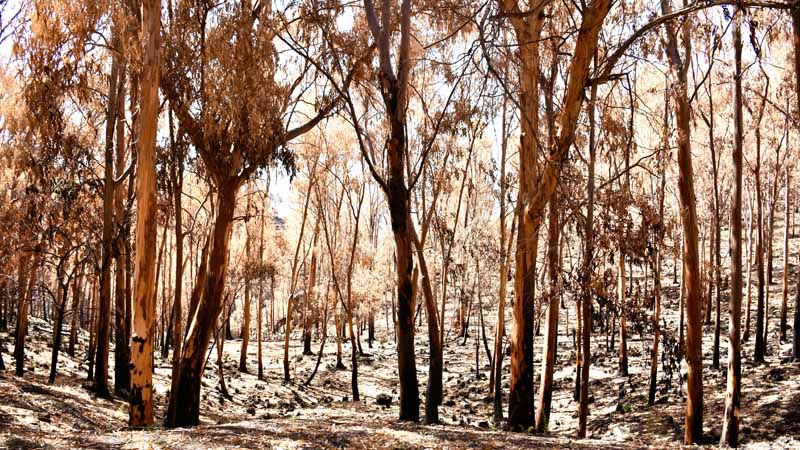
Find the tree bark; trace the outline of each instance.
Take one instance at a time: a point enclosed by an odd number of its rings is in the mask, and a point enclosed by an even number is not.
[[[353,210],[353,217],[354,223],[353,238],[347,272],[347,309],[351,350],[351,388],[354,402],[360,401],[358,385],[358,381],[357,338],[354,329],[353,310],[354,308],[352,290],[352,281],[355,258],[358,242],[361,209],[364,197],[364,189],[363,185],[358,195],[358,204],[357,209]]]
[[[159,109],[158,88],[159,84],[160,38],[160,0],[142,0],[142,62],[140,80],[140,90],[139,121],[137,129],[137,173],[136,177],[137,223],[136,248],[134,265],[135,297],[133,304],[130,367],[131,381],[129,425],[133,427],[153,426],[153,385],[152,381],[153,363],[153,327],[155,323],[155,261],[157,229],[156,216],[156,161],[155,146]]]
[[[795,84],[796,93],[800,93],[800,6],[796,6],[791,10],[792,20],[793,37]],[[797,271],[797,287],[795,297],[795,302],[793,328],[792,354],[795,361],[800,361],[800,268]],[[798,103],[800,106],[800,95],[797,95]]]
[[[506,202],[507,189],[506,166],[508,146],[507,99],[504,98],[502,114],[501,158],[500,165],[500,214],[499,218],[500,230],[500,280],[497,317],[494,350],[494,355],[492,375],[493,387],[493,410],[495,423],[503,420],[502,403],[502,364],[505,354],[503,350],[503,339],[505,335],[505,306],[507,291],[510,245],[509,232],[506,226],[507,207]],[[512,219],[511,234],[513,234],[515,220]]]
[[[183,212],[182,201],[183,179],[184,175],[183,164],[184,159],[180,149],[176,147],[174,137],[173,111],[169,107],[168,112],[169,128],[173,162],[170,174],[173,204],[175,212],[175,256],[176,260],[175,271],[175,287],[172,313],[174,318],[172,368],[170,392],[175,392],[179,389],[177,384],[180,378],[181,366],[181,358],[183,338],[182,297],[184,264],[183,247],[183,241],[184,235],[182,221]]]
[[[790,181],[790,166],[787,160],[785,173],[784,196],[784,225],[783,248],[783,273],[782,280],[783,284],[781,308],[780,313],[780,338],[781,342],[786,342],[787,336],[787,314],[789,287],[789,265],[788,261],[789,247],[789,242],[790,202],[790,195],[789,191]]]
[[[241,183],[241,179],[228,179],[218,187],[218,205],[211,239],[211,249],[207,263],[207,274],[201,298],[194,312],[190,317],[186,340],[181,359],[181,370],[179,388],[174,394],[176,401],[174,417],[168,417],[167,427],[191,426],[199,424],[199,411],[201,380],[205,364],[205,357],[211,336],[223,305],[223,294],[225,286],[225,278],[228,262],[228,252],[237,192]]]
[[[73,299],[71,313],[70,334],[67,353],[71,357],[75,357],[75,348],[77,341],[77,337],[79,325],[79,320],[78,320],[81,307],[81,297],[83,296],[84,282],[84,274],[85,266],[81,266],[79,275],[77,276],[73,285]]]
[[[27,251],[19,257],[17,262],[18,266],[17,286],[18,296],[14,354],[15,364],[15,375],[22,378],[24,371],[25,335],[28,318],[28,310],[31,297],[31,288],[35,283],[35,277],[38,264],[38,255],[34,252],[34,257],[32,262],[29,266],[28,262],[31,261],[30,255]]]
[[[96,358],[93,390],[101,397],[110,397],[108,386],[108,364],[109,348],[111,292],[111,265],[113,256],[112,241],[114,205],[114,136],[117,114],[117,101],[120,65],[119,57],[115,55],[112,61],[107,109],[106,113],[103,210],[102,248],[101,257],[100,292],[98,314],[98,324]],[[116,29],[112,31],[114,42],[119,42]]]
[[[246,235],[245,242],[245,278],[243,314],[241,337],[242,340],[240,354],[240,358],[238,370],[244,373],[249,373],[247,366],[247,356],[249,344],[250,330],[251,290],[251,271],[249,270],[251,266],[251,255],[250,232],[247,221],[245,223],[245,231]],[[250,203],[251,193],[248,191],[248,201],[247,216],[250,212]]]
[[[518,269],[515,273],[516,300],[514,307],[515,328],[512,337],[512,366],[511,391],[509,399],[509,421],[512,427],[527,427],[532,421],[531,403],[532,395],[532,348],[528,342],[532,342],[534,301],[521,293],[533,291],[523,286],[523,281],[531,275],[520,269],[520,257],[527,254],[519,251],[519,241],[532,242],[543,221],[544,209],[554,194],[562,166],[572,145],[586,85],[588,81],[589,67],[597,46],[598,35],[610,7],[610,0],[596,0],[585,8],[582,15],[582,21],[569,67],[563,106],[559,118],[559,133],[549,153],[546,164],[541,172],[534,189],[526,195],[521,188],[519,205],[520,213],[518,247]],[[523,136],[533,139],[539,130],[534,127],[529,131],[523,127]],[[534,168],[523,159],[520,167]],[[531,116],[522,113],[524,125]],[[529,95],[538,95],[537,90],[528,90]],[[529,280],[527,284],[532,285],[533,281]],[[520,178],[525,179],[521,171]]]
[[[538,250],[538,227],[525,218],[525,201],[535,190],[538,171],[537,165],[539,126],[539,39],[543,26],[543,19],[537,15],[514,24],[517,42],[521,44],[520,49],[521,64],[519,68],[521,130],[519,152],[519,177],[520,181],[517,204],[518,224],[516,244],[516,264],[514,275],[513,327],[511,337],[511,372],[508,420],[510,427],[525,430],[535,424],[534,404],[534,353],[533,342],[535,323],[535,307],[536,262]]]
[[[50,371],[48,379],[48,384],[54,384],[57,374],[58,358],[62,341],[63,324],[65,315],[65,310],[68,304],[68,296],[72,273],[68,277],[66,268],[70,255],[71,249],[66,255],[62,256],[56,271],[56,280],[58,287],[58,299],[54,299],[53,310],[53,333],[51,357]],[[73,267],[73,273],[77,269]]]
[[[664,246],[665,225],[664,220],[664,212],[666,177],[666,159],[669,154],[669,135],[670,131],[669,124],[669,80],[668,77],[665,81],[663,136],[663,150],[659,164],[660,168],[659,207],[659,218],[656,227],[655,237],[656,241],[654,271],[654,285],[653,289],[655,297],[653,320],[653,343],[651,353],[651,360],[648,396],[648,405],[652,406],[655,402],[657,387],[657,379],[659,355],[659,347],[661,332],[661,287],[662,265],[662,253]]]
[[[443,383],[442,379],[443,363],[438,317],[436,310],[436,301],[432,289],[430,275],[424,253],[424,249],[414,229],[412,229],[419,262],[420,272],[422,276],[421,282],[423,289],[423,296],[425,300],[426,314],[428,325],[428,333],[430,350],[429,365],[429,376],[427,386],[425,405],[425,424],[432,424],[439,423],[438,409],[443,395]]]
[[[756,197],[756,229],[757,235],[756,250],[757,296],[756,322],[755,327],[756,339],[754,353],[754,361],[758,363],[763,363],[766,351],[766,344],[764,339],[765,303],[765,277],[764,254],[764,240],[763,199],[760,173],[761,163],[761,138],[760,125],[765,103],[763,101],[756,118],[755,131],[756,151],[754,172]]]
[[[752,288],[753,245],[754,217],[754,211],[751,191],[748,184],[748,204],[749,208],[748,219],[748,235],[747,272],[747,295],[746,308],[745,329],[743,335],[743,341],[747,342],[749,338],[751,323],[751,310]]]
[[[310,174],[311,178],[308,186],[304,203],[300,232],[295,250],[292,266],[292,271],[289,295],[287,301],[287,307],[285,324],[283,365],[284,373],[284,382],[288,383],[290,380],[289,345],[293,319],[293,301],[295,298],[295,292],[299,267],[299,257],[308,214],[312,191],[314,183],[313,175],[316,169],[318,159],[315,161]]]
[[[666,51],[673,74],[673,93],[675,97],[674,107],[678,137],[679,192],[684,240],[683,259],[683,273],[686,290],[686,310],[687,328],[686,357],[688,365],[688,394],[686,408],[684,443],[688,445],[700,443],[702,438],[703,424],[702,336],[702,319],[701,315],[702,287],[700,283],[700,262],[698,255],[697,217],[695,198],[691,149],[690,106],[687,92],[689,60],[691,56],[689,20],[683,24],[682,37],[685,61],[680,55],[677,32],[673,25],[667,25],[667,45]],[[671,8],[667,0],[662,0],[661,4],[664,14]]]
[[[712,361],[712,367],[719,370],[720,364],[720,351],[721,287],[721,229],[719,181],[719,167],[715,143],[714,130],[714,116],[713,97],[709,92],[709,118],[707,122],[709,126],[709,144],[712,162],[713,188],[713,198],[714,202],[713,215],[714,250],[711,256],[713,259],[713,284],[715,296],[714,343]]]
[[[740,340],[742,295],[742,186],[744,137],[742,103],[742,50],[741,21],[742,11],[737,11],[734,18],[733,29],[733,42],[735,59],[734,84],[734,137],[732,158],[733,162],[734,176],[731,218],[731,297],[729,307],[729,341],[726,397],[720,445],[738,447],[741,388],[741,344]]]
[[[617,261],[618,265],[617,269],[619,317],[619,332],[618,367],[617,376],[628,377],[627,334],[627,330],[626,281],[624,252],[622,251],[622,247],[620,244],[620,252]]]
[[[115,265],[115,320],[114,325],[115,329],[114,390],[116,394],[124,398],[129,392],[130,387],[129,350],[129,337],[125,324],[127,318],[125,303],[126,259],[125,254],[127,237],[123,231],[127,228],[123,225],[126,220],[123,199],[123,191],[124,185],[121,180],[114,187],[114,206],[115,224],[117,231],[117,238],[114,244],[116,248],[114,253]],[[115,163],[116,173],[115,177],[120,178],[125,168],[126,161],[124,138],[124,129],[125,125],[123,114],[117,114],[116,127],[116,159]],[[121,67],[118,85],[117,111],[124,111],[125,68]]]
[[[311,348],[311,328],[310,311],[314,309],[314,305],[316,305],[316,283],[318,242],[319,226],[318,220],[315,228],[312,246],[312,252],[309,272],[309,276],[307,293],[305,297],[303,320],[303,343],[304,347],[303,352],[304,355],[313,355]]]
[[[257,342],[258,346],[257,351],[258,380],[264,380],[264,375],[262,351],[263,316],[264,296],[264,280],[262,276],[259,280],[258,306],[257,321]],[[264,212],[262,209],[261,213],[259,245],[259,267],[263,267],[264,263],[263,257],[264,249]]]
[[[97,343],[97,329],[98,325],[97,320],[97,307],[99,292],[98,281],[95,274],[90,293],[89,306],[89,347],[87,351],[87,381],[93,381],[94,375],[94,369],[95,355]]]
[[[552,195],[549,209],[548,244],[547,256],[548,260],[548,275],[549,287],[547,295],[549,299],[548,303],[544,347],[543,351],[541,381],[539,388],[538,401],[535,416],[535,427],[538,432],[545,432],[548,428],[549,418],[552,399],[553,375],[557,349],[557,341],[560,298],[559,293],[559,243],[560,239],[559,228],[559,206],[558,193]]]
[[[595,182],[596,144],[596,120],[595,112],[597,93],[597,86],[592,86],[588,105],[589,127],[589,158],[587,170],[587,205],[584,234],[584,252],[581,273],[581,305],[583,320],[580,332],[582,336],[581,367],[579,394],[579,422],[577,436],[582,439],[586,437],[589,406],[589,379],[591,359],[591,305],[593,300],[592,283],[594,264],[594,204]],[[595,66],[597,61],[595,54]]]

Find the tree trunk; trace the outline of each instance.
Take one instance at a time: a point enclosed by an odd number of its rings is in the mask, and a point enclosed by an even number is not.
[[[714,206],[713,210],[714,238],[714,249],[712,254],[713,262],[713,282],[715,297],[714,343],[712,362],[712,367],[718,370],[720,366],[720,347],[721,289],[721,229],[719,181],[719,167],[715,145],[714,128],[714,118],[713,97],[709,92],[709,144],[712,162],[713,186],[713,194]]]
[[[794,54],[795,84],[796,92],[800,94],[800,8],[796,7],[791,11],[792,17],[793,41]],[[797,286],[795,297],[795,302],[793,328],[793,333],[792,354],[795,361],[800,361],[800,268],[796,270]],[[800,95],[797,95],[798,103],[800,105]]]
[[[80,310],[81,298],[83,295],[84,271],[84,267],[81,267],[79,276],[78,274],[73,285],[73,299],[71,311],[70,326],[70,334],[67,353],[71,357],[75,357],[75,348],[77,341],[77,337],[79,325],[78,319]]]
[[[199,407],[201,382],[209,340],[222,307],[222,296],[225,286],[225,277],[228,261],[228,251],[237,192],[241,182],[239,179],[230,179],[218,186],[219,196],[217,212],[213,231],[212,246],[208,261],[208,271],[202,298],[198,303],[196,311],[190,317],[188,333],[182,355],[179,389],[174,393],[176,399],[175,416],[168,418],[167,425],[171,427],[199,425]]]
[[[100,293],[98,313],[98,329],[94,384],[93,389],[99,397],[109,397],[108,380],[108,370],[111,294],[111,265],[113,257],[112,240],[113,236],[114,192],[114,135],[117,118],[117,96],[119,92],[119,80],[120,64],[118,56],[114,56],[111,69],[108,100],[106,116],[105,143],[105,156],[103,207],[103,216]],[[112,31],[114,41],[119,43],[116,29]]]
[[[413,235],[419,262],[420,271],[422,276],[421,282],[423,289],[423,296],[425,300],[426,313],[428,324],[428,333],[430,350],[429,365],[429,376],[427,386],[425,405],[425,424],[431,424],[439,423],[438,408],[442,401],[443,393],[443,362],[438,319],[436,308],[436,301],[432,289],[431,279],[429,274],[426,260],[424,254],[424,249],[414,229],[412,228]]]
[[[175,213],[175,256],[176,260],[175,271],[175,287],[172,314],[174,318],[172,368],[170,392],[177,392],[178,388],[177,384],[180,379],[181,367],[181,358],[183,338],[182,297],[184,262],[183,250],[182,197],[184,171],[183,166],[183,156],[175,146],[174,135],[173,113],[171,107],[168,110],[168,117],[171,146],[174,160],[170,173],[172,192],[172,197]],[[167,410],[173,403],[171,398]]]
[[[703,427],[702,331],[701,303],[702,299],[702,287],[700,283],[700,270],[701,262],[698,257],[697,216],[696,209],[691,149],[690,106],[687,92],[688,88],[688,79],[687,74],[691,55],[689,21],[683,23],[682,35],[684,54],[682,59],[679,51],[678,36],[674,25],[667,24],[667,46],[666,51],[673,74],[675,103],[674,107],[678,139],[679,192],[684,240],[683,257],[683,274],[686,291],[687,344],[686,355],[688,366],[688,393],[686,409],[684,443],[688,445],[701,443]],[[666,14],[671,7],[667,0],[662,0],[662,8]]]
[[[512,367],[511,390],[509,400],[509,422],[512,427],[530,426],[532,415],[530,410],[532,395],[532,348],[528,342],[532,342],[534,301],[530,295],[533,282],[521,258],[530,257],[532,252],[520,247],[519,241],[533,242],[543,220],[545,207],[554,194],[562,166],[574,141],[575,131],[588,78],[590,63],[597,47],[598,35],[610,7],[609,0],[597,0],[585,8],[582,15],[582,21],[569,67],[563,107],[559,116],[559,133],[550,151],[544,167],[539,173],[535,188],[525,192],[521,184],[519,196],[520,215],[517,266],[515,285],[516,297],[514,308],[515,328],[512,337]],[[522,136],[534,140],[539,129],[530,126],[530,120],[538,109],[528,108],[529,101],[521,101],[523,122]],[[526,167],[532,171],[535,166],[535,157],[531,165],[528,155],[521,155],[520,179],[529,179],[522,170]],[[524,95],[538,96],[538,89],[523,89]],[[534,147],[530,145],[520,145],[521,152]],[[523,74],[531,71],[523,64]],[[536,39],[521,41],[535,43]]]
[[[397,304],[397,336],[398,370],[400,389],[400,420],[419,421],[419,395],[414,344],[414,299],[412,295],[412,275],[414,264],[413,258],[410,210],[410,197],[405,178],[405,154],[406,150],[405,117],[401,118],[395,112],[405,106],[397,104],[397,94],[393,93],[388,101],[389,105],[387,109],[391,111],[390,128],[391,133],[387,149],[389,167],[386,192],[396,250]]]
[[[284,382],[288,383],[290,379],[289,352],[289,345],[293,319],[293,301],[295,298],[295,292],[299,267],[298,265],[301,246],[303,241],[303,236],[307,219],[313,186],[313,177],[307,189],[304,205],[301,224],[300,232],[295,250],[292,266],[292,271],[289,295],[287,301],[287,307],[285,324],[283,365],[284,373]],[[312,178],[317,165],[318,159],[314,161],[314,163],[311,174]]]
[[[54,317],[52,346],[50,371],[48,381],[49,384],[54,384],[57,374],[58,357],[62,340],[62,336],[64,313],[68,300],[68,295],[69,283],[59,280],[59,289],[60,299],[54,303]]]
[[[229,399],[231,398],[230,394],[227,388],[224,376],[224,361],[223,359],[225,339],[225,325],[228,321],[230,314],[222,313],[226,316],[224,320],[222,320],[217,329],[215,334],[217,362],[216,363],[217,368],[218,384],[219,389],[222,396]]]
[[[594,204],[595,182],[596,144],[595,129],[596,125],[595,112],[597,92],[597,86],[593,85],[590,91],[590,98],[588,107],[589,123],[589,158],[587,170],[587,204],[584,234],[584,252],[581,273],[581,306],[583,318],[582,327],[580,331],[582,348],[581,355],[581,380],[579,390],[579,413],[578,438],[585,438],[587,430],[589,395],[589,378],[591,359],[591,306],[593,298],[592,285],[594,250]],[[595,66],[597,61],[595,56]]]
[[[341,313],[336,313],[336,305],[334,308],[335,324],[334,322],[337,342],[336,366],[334,367],[338,370],[346,369],[342,361],[342,346],[341,317]]]
[[[790,166],[787,161],[786,165],[784,191],[784,225],[783,248],[783,275],[782,279],[783,283],[782,298],[780,314],[780,338],[781,342],[786,342],[787,338],[787,315],[789,284],[789,266],[788,262],[789,246],[790,199],[789,195],[790,177]]]
[[[27,287],[19,292],[21,295],[18,307],[17,324],[15,332],[15,348],[14,352],[16,367],[16,375],[20,377],[23,375],[24,367],[24,361],[25,341],[28,325],[28,309],[33,300],[33,291],[38,281],[38,271],[40,270],[41,254],[42,249],[39,245],[35,251],[32,263],[29,267],[29,273],[26,280],[25,277],[18,278],[27,281]]]
[[[729,305],[729,342],[726,399],[720,445],[725,446],[738,447],[740,409],[741,379],[741,345],[740,341],[742,294],[742,187],[744,137],[742,103],[742,63],[741,58],[742,50],[741,21],[742,11],[737,11],[734,16],[733,33],[735,62],[734,83],[734,142],[732,155],[734,174],[731,220],[731,297]]]
[[[264,280],[262,276],[259,280],[258,306],[257,321],[257,342],[258,346],[257,351],[258,380],[264,380],[264,376],[262,350],[263,317],[264,295]],[[261,214],[260,228],[259,247],[259,267],[263,267],[264,263],[263,257],[264,249],[264,212],[262,209]]]
[[[754,211],[752,197],[750,190],[748,186],[748,203],[749,207],[748,222],[748,235],[747,272],[747,293],[746,310],[745,329],[743,335],[743,341],[746,342],[749,340],[751,320],[752,279],[753,251]]]
[[[115,330],[114,393],[124,398],[128,395],[130,387],[129,352],[129,336],[126,332],[125,284],[126,264],[125,251],[127,236],[122,232],[125,228],[124,224],[126,220],[123,199],[123,190],[124,184],[120,183],[114,186],[114,205],[115,223],[118,235],[115,243],[116,249],[114,253],[115,265],[115,299],[114,326]],[[124,129],[125,125],[123,114],[117,114],[116,129],[116,177],[120,178],[125,170],[126,158],[125,152]],[[125,70],[122,66],[118,85],[117,111],[124,111]]]
[[[250,237],[250,233],[247,221],[246,220],[245,225],[246,240],[245,238],[245,278],[243,314],[241,337],[242,341],[241,345],[239,365],[238,370],[244,373],[249,373],[247,366],[247,359],[250,331],[251,290],[251,275],[249,269],[251,266]],[[248,203],[247,214],[249,214],[249,209],[251,195],[248,195]]]
[[[757,295],[756,323],[755,327],[756,339],[754,353],[754,362],[764,362],[766,348],[766,344],[764,340],[765,300],[764,240],[763,201],[760,173],[761,161],[761,147],[760,118],[759,116],[755,128],[756,146],[755,166],[754,173],[755,179],[756,201],[756,226],[757,236],[756,249]],[[763,106],[760,111],[763,113]]]
[[[133,427],[153,426],[153,385],[152,381],[153,363],[153,337],[152,328],[155,321],[155,259],[157,231],[156,214],[156,161],[155,146],[159,107],[158,91],[159,77],[160,0],[143,0],[142,15],[142,63],[140,79],[140,90],[139,121],[137,129],[137,172],[136,179],[137,223],[136,248],[134,265],[135,297],[133,305],[130,366],[131,382],[129,425]]]
[[[89,303],[89,347],[87,351],[87,381],[93,381],[94,375],[94,369],[95,355],[97,343],[97,329],[98,325],[97,320],[97,307],[99,291],[98,282],[95,274],[94,281],[91,288]]]
[[[533,374],[534,354],[533,341],[536,303],[535,294],[536,273],[535,268],[538,250],[538,227],[525,217],[525,200],[534,193],[538,172],[537,163],[539,127],[539,39],[543,26],[543,19],[537,15],[529,18],[524,25],[515,25],[517,43],[522,44],[520,50],[521,64],[519,69],[521,129],[519,152],[519,177],[520,181],[517,205],[518,221],[513,311],[513,329],[511,337],[511,372],[508,420],[511,427],[525,430],[536,423],[533,409],[534,397],[534,385]]]
[[[164,269],[162,276],[162,293],[161,322],[162,326],[161,341],[161,359],[166,360],[169,354],[168,349],[170,344],[171,338],[170,334],[173,327],[174,316],[171,314],[172,308],[169,303],[171,295],[170,291],[172,284],[172,270],[173,257],[171,237],[173,237],[168,231],[171,214],[168,214],[164,229],[164,239],[167,250],[165,254]]]
[[[30,254],[26,252],[20,255],[17,261],[18,266],[17,285],[17,296],[18,294],[16,325],[15,332],[15,347],[14,349],[15,369],[16,376],[21,377],[24,371],[24,352],[25,330],[27,326],[28,315],[27,311],[30,300],[29,283],[28,279],[29,275],[33,278],[35,268],[38,264],[36,262],[38,258],[34,257],[33,264],[27,264],[31,260]]]
[[[360,215],[364,197],[364,189],[363,185],[359,193],[358,206],[353,218],[355,223],[354,224],[353,239],[347,272],[347,311],[350,337],[351,353],[351,388],[354,402],[360,401],[358,385],[358,379],[357,340],[354,328],[353,312],[354,306],[352,296],[352,281],[354,265],[356,264],[355,257],[358,244],[358,239],[360,220]]]
[[[316,283],[318,242],[319,226],[318,220],[315,228],[312,246],[312,253],[310,265],[308,287],[304,302],[303,343],[304,347],[303,352],[304,355],[313,355],[311,348],[311,328],[310,311],[313,310],[316,303],[315,291]]]
[[[626,318],[627,314],[626,299],[626,284],[625,265],[624,252],[621,251],[621,244],[620,247],[620,252],[618,256],[618,266],[617,270],[619,315],[619,340],[620,338],[618,353],[618,369],[617,376],[628,377],[627,334],[627,322]]]
[[[558,322],[560,298],[559,293],[559,205],[558,194],[553,194],[549,209],[548,244],[548,272],[549,290],[547,294],[549,301],[546,324],[545,339],[543,351],[541,380],[535,416],[535,427],[538,432],[545,432],[548,428],[549,418],[552,398],[553,378],[557,347]]]
[[[657,379],[659,355],[659,346],[661,331],[661,287],[662,265],[662,253],[664,245],[664,234],[665,230],[664,217],[664,210],[666,179],[666,159],[669,154],[669,136],[670,132],[669,123],[670,110],[669,105],[669,79],[665,78],[665,88],[664,97],[663,148],[659,163],[660,169],[660,185],[658,194],[659,210],[659,217],[655,234],[656,241],[654,271],[654,285],[653,289],[655,298],[653,321],[653,343],[651,353],[651,361],[648,400],[648,405],[652,406],[655,402],[655,397],[657,389]]]

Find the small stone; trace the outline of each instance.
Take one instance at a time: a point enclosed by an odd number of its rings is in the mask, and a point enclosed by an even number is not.
[[[255,415],[256,411],[256,410],[254,406],[251,406],[247,408],[246,412],[250,415]]]

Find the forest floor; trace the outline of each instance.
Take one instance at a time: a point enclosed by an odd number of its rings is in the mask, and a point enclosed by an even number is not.
[[[444,403],[440,410],[442,425],[428,426],[397,421],[396,355],[392,335],[379,326],[384,341],[376,341],[371,349],[362,341],[366,356],[359,358],[360,402],[351,402],[350,370],[335,370],[335,339],[329,339],[319,372],[309,387],[301,386],[316,362],[316,356],[303,356],[299,339],[292,339],[291,384],[283,384],[282,339],[264,342],[265,382],[256,378],[256,343],[248,347],[249,374],[237,372],[241,340],[228,341],[224,346],[224,372],[230,399],[223,397],[218,386],[215,349],[204,375],[201,408],[201,426],[193,429],[154,429],[143,431],[127,429],[127,399],[100,400],[87,389],[85,353],[87,336],[82,336],[75,359],[61,352],[57,382],[48,386],[50,327],[44,320],[32,319],[26,355],[26,373],[22,379],[14,377],[14,365],[7,350],[13,340],[0,333],[7,372],[0,372],[0,449],[53,448],[195,449],[250,448],[304,449],[351,448],[453,449],[472,448],[673,448],[682,443],[685,400],[680,388],[668,388],[663,364],[659,366],[660,389],[655,406],[646,406],[651,338],[646,332],[643,340],[632,321],[629,340],[630,377],[617,377],[617,352],[607,351],[602,333],[593,337],[589,426],[590,439],[579,441],[574,438],[577,427],[577,403],[572,398],[576,361],[571,333],[575,321],[562,310],[560,330],[571,330],[559,335],[558,358],[549,431],[545,436],[496,430],[492,421],[492,406],[488,392],[488,361],[482,342],[478,351],[480,374],[476,377],[474,329],[465,346],[451,334],[446,346]],[[777,330],[780,284],[771,285],[769,356],[765,365],[752,364],[754,337],[745,343],[742,391],[742,444],[747,448],[800,448],[800,364],[785,362],[790,345],[778,343]],[[713,324],[704,327],[705,434],[708,445],[717,446],[724,407],[727,315],[723,310],[721,370],[712,370]],[[169,387],[170,365],[157,357],[155,378],[157,421],[163,419]],[[677,326],[677,286],[667,283],[664,289],[665,320],[672,337]],[[427,378],[427,343],[424,328],[418,328],[417,363],[421,393]],[[540,367],[541,337],[536,337],[536,384]],[[382,393],[392,397],[390,407],[378,405],[376,399]],[[509,371],[507,357],[502,381],[507,395]],[[343,360],[349,369],[350,346],[343,344]],[[686,365],[682,362],[681,375],[686,375]]]

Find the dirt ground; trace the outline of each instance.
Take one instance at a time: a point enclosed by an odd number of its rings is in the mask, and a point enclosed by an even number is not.
[[[264,343],[266,381],[260,383],[255,375],[237,372],[240,340],[226,342],[224,361],[225,376],[231,399],[224,398],[219,391],[214,357],[210,358],[203,382],[201,427],[190,429],[134,431],[126,428],[127,406],[123,399],[105,400],[97,398],[86,389],[85,335],[74,360],[62,352],[59,364],[59,377],[54,385],[47,385],[49,326],[34,319],[28,353],[28,371],[22,380],[14,376],[8,352],[3,353],[10,371],[0,373],[0,448],[180,449],[237,448],[315,449],[320,448],[444,448],[663,448],[679,446],[682,439],[684,399],[678,391],[662,391],[655,406],[646,406],[650,337],[641,338],[633,331],[629,340],[630,378],[616,377],[616,352],[606,352],[602,335],[595,338],[591,377],[590,440],[576,441],[577,403],[571,398],[574,381],[574,354],[571,336],[560,334],[555,388],[549,432],[542,436],[496,430],[491,418],[492,408],[488,391],[488,363],[482,344],[479,350],[480,375],[475,374],[475,339],[463,344],[452,336],[447,342],[445,362],[445,399],[441,411],[442,425],[428,426],[400,422],[396,419],[398,398],[394,344],[387,334],[370,349],[363,343],[367,356],[360,358],[359,383],[362,401],[350,402],[350,370],[335,370],[335,341],[329,340],[319,372],[310,387],[301,386],[316,361],[316,356],[303,356],[298,338],[292,341],[292,384],[282,384],[281,343],[278,339]],[[772,351],[767,364],[754,366],[751,362],[753,339],[745,345],[742,420],[742,441],[746,448],[800,448],[800,364],[781,362],[788,345],[778,347],[776,338],[769,341]],[[704,382],[705,386],[705,430],[709,445],[716,445],[721,425],[724,397],[725,372],[710,369],[713,327],[706,327]],[[156,359],[157,416],[162,419],[169,387],[169,363]],[[421,328],[417,344],[419,378],[423,393],[427,372],[427,348]],[[256,344],[248,348],[249,370],[255,374]],[[375,403],[378,394],[390,394],[393,403],[388,408]],[[667,286],[667,310],[675,310],[674,287]],[[771,309],[771,324],[777,324],[777,309]],[[509,373],[506,365],[503,384],[507,392]],[[349,362],[349,345],[344,344],[344,361]],[[561,330],[567,329],[567,316],[563,313]],[[537,370],[541,339],[537,339]],[[725,367],[726,357],[723,349],[721,365]]]
[[[648,308],[638,308],[644,315],[629,320],[629,377],[618,377],[616,349],[606,349],[606,337],[597,330],[592,343],[589,427],[589,439],[576,441],[577,404],[572,395],[575,380],[574,300],[566,296],[560,316],[557,359],[551,417],[545,436],[498,430],[492,420],[492,406],[488,388],[489,362],[482,343],[478,346],[478,375],[476,371],[476,328],[466,342],[447,331],[444,367],[444,401],[440,411],[441,425],[428,426],[397,421],[398,390],[395,343],[381,316],[378,321],[378,340],[368,349],[366,335],[361,339],[365,355],[359,358],[360,403],[350,401],[350,343],[343,344],[343,359],[349,370],[335,370],[336,342],[329,337],[319,372],[309,387],[302,386],[316,362],[317,356],[303,356],[299,332],[293,336],[291,350],[291,383],[283,384],[282,336],[276,336],[263,344],[266,381],[256,378],[257,345],[252,340],[248,349],[249,374],[237,372],[241,340],[228,340],[224,346],[224,371],[230,400],[219,391],[215,349],[202,380],[201,426],[191,429],[128,430],[126,399],[100,400],[87,389],[86,372],[87,334],[81,333],[75,359],[61,351],[57,383],[48,386],[51,328],[45,321],[31,319],[24,378],[14,377],[14,365],[9,353],[14,339],[0,332],[0,345],[8,370],[0,373],[0,448],[176,449],[269,448],[281,449],[390,448],[406,449],[521,448],[674,448],[682,443],[685,402],[683,382],[687,366],[659,365],[659,389],[655,406],[646,406],[652,338],[649,329],[636,324],[652,321]],[[781,294],[782,266],[777,263],[770,293],[768,355],[766,364],[756,365],[752,363],[754,336],[744,343],[741,422],[741,443],[746,448],[800,448],[800,364],[787,362],[790,344],[779,342],[778,325]],[[720,370],[712,369],[713,325],[704,326],[704,433],[707,445],[717,447],[724,406],[727,359],[727,300],[723,299]],[[667,260],[663,285],[663,313],[666,341],[677,342],[679,285],[673,284],[671,264]],[[157,423],[163,420],[169,388],[170,363],[156,357],[155,383]],[[428,351],[424,319],[417,328],[416,354],[421,396],[427,379]],[[536,384],[538,388],[542,338],[535,338]],[[495,314],[488,307],[485,313],[490,349]],[[508,358],[504,360],[503,391],[508,394]],[[800,237],[791,238],[791,256],[800,252]],[[388,408],[375,402],[380,394],[392,397]],[[796,267],[791,264],[789,280],[794,280]],[[317,336],[311,348],[318,352]],[[794,300],[794,285],[789,298]]]

